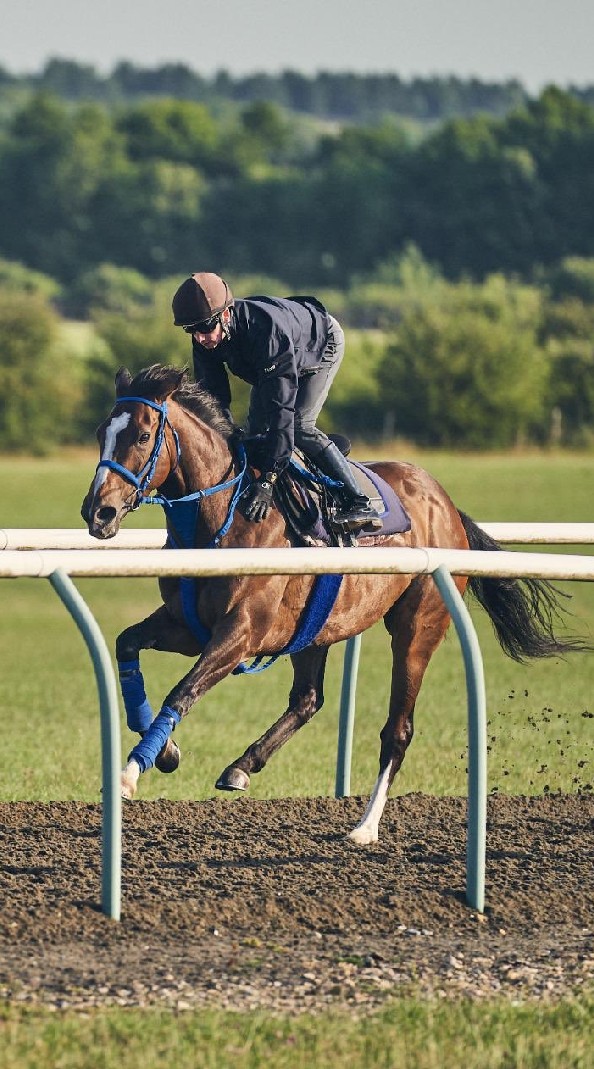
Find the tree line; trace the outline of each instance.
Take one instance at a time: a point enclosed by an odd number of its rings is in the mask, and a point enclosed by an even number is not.
[[[48,93],[34,94],[17,110],[0,139],[0,254],[71,285],[85,271],[101,262],[129,266],[155,279],[203,263],[244,273],[257,272],[285,278],[292,288],[331,286],[345,288],[354,275],[367,274],[411,242],[452,281],[467,276],[478,280],[495,271],[529,277],[537,265],[550,265],[568,255],[594,256],[594,108],[553,87],[503,119],[480,117],[450,120],[418,142],[393,120],[374,125],[344,125],[331,134],[290,119],[275,105],[261,100],[223,119],[201,104],[165,99],[112,109],[95,104],[69,105]]]
[[[94,66],[54,56],[37,73],[18,76],[0,67],[0,89],[20,89],[51,92],[68,101],[94,101],[111,104],[157,97],[168,97],[214,105],[229,102],[241,105],[265,100],[292,111],[328,119],[366,122],[393,114],[423,122],[436,122],[455,116],[470,116],[481,111],[500,116],[527,101],[528,95],[518,80],[495,82],[451,76],[415,77],[405,81],[395,73],[366,74],[321,71],[310,76],[288,69],[276,75],[262,72],[236,77],[223,70],[208,78],[182,63],[168,63],[152,68],[141,67],[128,61],[117,63],[108,75],[101,75]],[[582,95],[590,91],[575,88],[571,91]]]
[[[0,401],[0,449],[41,450],[62,441],[86,441],[111,403],[114,367],[125,363],[134,370],[155,360],[187,362],[187,341],[171,328],[170,299],[179,281],[193,270],[209,268],[227,276],[238,294],[316,292],[349,329],[349,353],[325,416],[339,429],[367,438],[396,434],[426,445],[471,448],[505,447],[520,442],[591,445],[594,410],[594,107],[552,87],[501,118],[479,116],[449,120],[419,138],[394,120],[329,128],[262,99],[223,114],[197,102],[164,98],[114,105],[71,103],[43,90],[31,93],[13,109],[0,134],[0,358],[6,389]],[[81,352],[64,328],[73,320],[91,325]]]

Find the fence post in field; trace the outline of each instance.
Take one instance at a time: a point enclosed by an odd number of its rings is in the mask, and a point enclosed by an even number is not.
[[[350,781],[355,712],[357,678],[361,644],[361,634],[347,640],[344,658],[340,702],[335,792],[336,799],[350,795]]]

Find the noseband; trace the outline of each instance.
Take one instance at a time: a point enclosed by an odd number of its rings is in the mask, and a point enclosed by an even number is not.
[[[116,472],[136,488],[136,499],[132,507],[136,509],[143,503],[152,499],[146,497],[145,492],[152,479],[165,437],[165,429],[168,424],[172,432],[176,448],[176,457],[172,472],[178,467],[181,455],[178,434],[168,418],[166,401],[162,404],[139,396],[130,395],[118,398],[116,404],[136,402],[149,406],[159,412],[159,424],[152,451],[146,463],[138,474],[134,472],[113,460],[100,460],[96,469],[103,467]]]

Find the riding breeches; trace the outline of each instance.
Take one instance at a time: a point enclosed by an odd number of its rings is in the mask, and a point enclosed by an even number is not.
[[[295,404],[294,429],[294,443],[305,455],[313,459],[329,445],[329,438],[316,425],[316,421],[327,398],[333,381],[343,359],[345,348],[344,333],[339,322],[330,316],[330,322],[327,343],[319,365],[314,371],[302,376],[299,381]],[[267,429],[267,420],[260,403],[257,388],[252,388],[247,423],[248,433],[252,435],[265,433]]]

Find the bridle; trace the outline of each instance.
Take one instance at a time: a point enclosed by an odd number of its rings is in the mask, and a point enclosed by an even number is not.
[[[209,544],[209,548],[217,546],[232,524],[236,506],[243,489],[242,485],[247,469],[247,457],[245,448],[241,442],[236,444],[237,456],[240,466],[240,472],[232,478],[208,488],[201,489],[180,498],[170,499],[159,493],[147,495],[146,491],[153,477],[165,438],[166,427],[169,426],[175,443],[176,457],[170,472],[176,471],[181,459],[181,449],[177,432],[169,419],[166,402],[161,403],[139,396],[131,395],[117,398],[116,404],[121,404],[134,402],[146,405],[159,412],[159,424],[150,456],[140,471],[135,473],[116,461],[110,460],[100,460],[96,470],[104,467],[119,474],[135,488],[135,498],[130,510],[134,510],[142,504],[158,504],[170,509],[180,502],[195,502],[198,507],[201,500],[226,489],[235,488],[229,506],[229,510],[224,524],[216,533]]]
[[[135,487],[136,495],[132,510],[153,499],[146,496],[145,492],[152,480],[165,437],[166,426],[170,427],[174,439],[176,450],[176,459],[171,471],[175,471],[179,464],[181,452],[178,436],[168,417],[166,401],[161,404],[155,401],[138,396],[131,395],[117,398],[116,405],[133,402],[137,402],[149,406],[159,412],[159,424],[150,456],[140,472],[136,473],[113,460],[99,460],[96,471],[103,467],[116,472]]]

